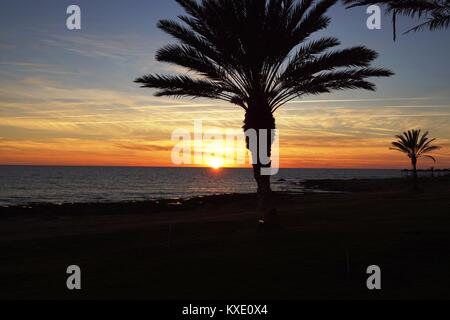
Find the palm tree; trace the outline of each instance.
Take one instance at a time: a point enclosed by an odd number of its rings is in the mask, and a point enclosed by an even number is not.
[[[425,17],[425,21],[414,27],[404,33],[408,33],[412,31],[419,31],[424,29],[428,29],[432,31],[442,29],[450,28],[450,0],[343,0],[345,4],[349,4],[349,8],[359,6],[365,6],[375,4],[385,6],[388,13],[392,14],[394,31],[394,42],[396,39],[396,21],[397,15],[402,15],[415,18],[420,18]]]
[[[159,50],[155,58],[159,61],[174,64],[188,69],[199,76],[177,75],[145,75],[134,81],[146,88],[157,88],[156,96],[199,97],[223,100],[236,105],[245,111],[243,130],[256,130],[259,140],[267,142],[268,156],[270,156],[274,136],[269,132],[277,127],[273,113],[287,102],[295,98],[347,89],[360,89],[375,90],[375,86],[367,78],[392,76],[392,71],[370,67],[371,62],[377,58],[377,53],[363,46],[358,46],[340,50],[328,51],[340,44],[338,39],[331,37],[309,40],[312,34],[327,27],[331,19],[324,15],[338,0],[200,0],[176,0],[184,9],[186,14],[178,17],[184,23],[168,20],[159,20],[158,27],[176,39],[179,43],[169,45]],[[255,179],[258,187],[258,197],[265,225],[277,225],[278,217],[273,204],[270,177],[261,174],[261,169],[265,166],[257,153],[256,162],[253,166]],[[270,131],[264,135],[259,134],[261,129]]]
[[[414,185],[416,186],[418,177],[417,172],[417,163],[419,158],[426,157],[436,162],[436,159],[432,156],[428,154],[432,152],[440,149],[441,147],[432,144],[437,140],[428,138],[429,132],[426,132],[421,135],[421,130],[411,130],[406,132],[401,135],[396,135],[397,141],[392,142],[392,147],[389,149],[399,151],[406,154],[410,159],[412,164],[414,181]]]

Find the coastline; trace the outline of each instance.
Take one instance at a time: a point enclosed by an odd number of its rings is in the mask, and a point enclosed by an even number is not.
[[[223,201],[232,201],[251,200],[256,201],[256,195],[253,191],[246,193],[221,193],[210,195],[203,195],[184,198],[164,198],[148,200],[98,201],[100,202],[67,202],[61,203],[39,202],[32,202],[21,204],[0,206],[0,218],[5,215],[17,213],[18,214],[26,214],[26,212],[42,212],[48,210],[58,212],[64,214],[89,214],[94,213],[97,209],[101,212],[110,210],[116,212],[115,208],[122,210],[128,208],[139,211],[141,208],[145,208],[146,212],[176,211],[193,208],[197,205],[202,205],[206,203],[215,203]],[[371,192],[384,190],[387,188],[392,191],[403,189],[407,190],[412,183],[411,179],[407,177],[400,178],[372,178],[361,179],[357,178],[351,179],[312,179],[300,180],[292,185],[298,187],[293,190],[277,191],[273,192],[276,198],[280,198],[301,195],[319,194],[350,193]],[[432,178],[430,177],[421,177],[422,185],[433,186],[433,184],[446,185],[450,180],[450,175],[446,175]],[[273,184],[280,182],[273,180]],[[299,185],[302,191],[297,190]]]

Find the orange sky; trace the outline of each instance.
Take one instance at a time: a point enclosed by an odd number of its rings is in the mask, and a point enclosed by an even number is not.
[[[31,103],[10,102],[5,105],[20,110],[20,115],[2,116],[0,122],[2,133],[0,140],[0,164],[127,166],[172,166],[171,153],[175,143],[171,139],[172,132],[177,129],[185,129],[193,133],[195,120],[202,119],[205,128],[241,128],[243,113],[235,106],[207,101],[184,101],[154,98],[148,95],[121,95],[120,93],[87,89],[76,89],[64,88],[54,83],[29,80],[22,84],[28,90],[4,87],[0,88],[0,94],[5,95],[15,90],[16,94],[25,98],[31,94],[37,102]],[[431,102],[421,99],[395,100],[395,106],[388,106],[389,101],[355,100],[322,100],[295,102],[287,105],[276,114],[280,133],[281,167],[327,168],[405,168],[409,166],[408,158],[388,148],[395,134],[414,127],[426,128],[433,127],[432,135],[438,137],[443,149],[436,153],[438,160],[436,167],[450,167],[449,141],[449,128],[440,116],[441,111],[428,106]],[[424,159],[420,167],[427,168],[433,165],[432,161]],[[76,96],[71,101],[64,101],[66,96]],[[411,109],[415,110],[414,116],[409,113]]]

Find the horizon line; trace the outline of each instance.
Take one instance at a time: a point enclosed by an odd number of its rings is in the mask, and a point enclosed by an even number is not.
[[[214,169],[208,166],[153,166],[131,165],[69,165],[37,164],[0,164],[0,167],[42,167],[77,168],[160,168],[193,169]],[[385,168],[379,167],[380,168],[357,167],[280,167],[279,169],[309,169],[320,170],[318,169],[327,170],[408,170],[411,168],[397,168],[389,167]],[[219,169],[252,169],[252,167],[222,167]],[[435,170],[441,170],[447,168],[435,168]]]

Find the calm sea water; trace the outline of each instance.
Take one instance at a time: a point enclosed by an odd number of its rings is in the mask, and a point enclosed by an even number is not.
[[[208,195],[230,193],[247,193],[254,192],[256,188],[251,169],[222,169],[218,171],[205,168],[140,168],[118,167],[64,167],[0,166],[0,206],[5,206],[35,203],[47,203],[112,202],[185,198]],[[401,172],[397,170],[364,170],[322,169],[282,169],[278,175],[272,178],[274,190],[281,191],[302,192],[301,181],[311,179],[385,178],[401,176]]]

